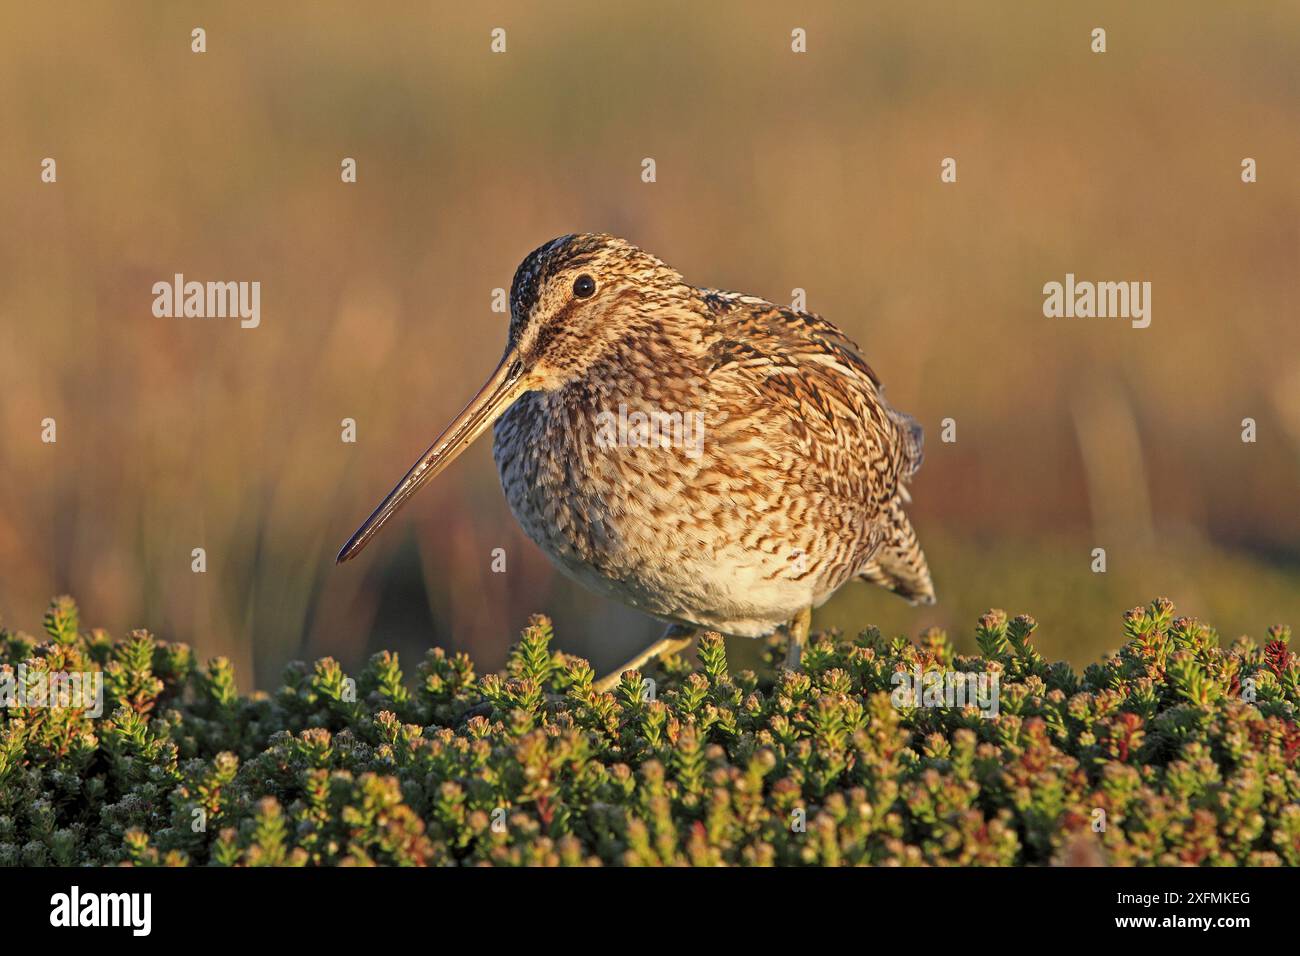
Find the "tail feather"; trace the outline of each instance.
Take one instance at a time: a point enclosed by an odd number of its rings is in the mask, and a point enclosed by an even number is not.
[[[924,431],[921,425],[910,416],[891,408],[889,414],[899,428],[900,445],[903,455],[902,481],[909,481],[914,477],[922,465],[924,457]],[[909,500],[906,490],[900,482],[899,489],[905,500]]]
[[[936,603],[936,595],[927,562],[914,529],[902,507],[902,498],[895,498],[886,510],[884,540],[858,574],[860,578],[898,594],[914,605]]]

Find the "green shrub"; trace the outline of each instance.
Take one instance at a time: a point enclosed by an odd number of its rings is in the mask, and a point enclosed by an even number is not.
[[[1296,723],[1300,670],[1285,628],[1274,628],[1262,648],[1244,637],[1225,650],[1211,629],[1175,614],[1165,599],[1124,615],[1125,647],[1082,673],[1043,661],[1032,646],[1033,619],[989,611],[975,630],[980,656],[960,657],[938,630],[914,643],[867,630],[852,641],[825,635],[805,652],[803,671],[729,672],[722,640],[702,637],[696,670],[678,656],[662,663],[653,700],[630,675],[612,695],[595,693],[588,663],[551,650],[550,622],[537,617],[523,633],[504,673],[477,677],[469,657],[431,649],[408,684],[394,654],[376,654],[353,683],[333,660],[291,665],[275,694],[239,697],[228,661],[196,662],[189,648],[137,631],[121,642],[80,627],[75,603],[62,597],[45,616],[46,641],[0,630],[0,683],[50,672],[102,671],[104,716],[93,720],[78,709],[12,705],[0,712],[0,864],[328,865],[333,864],[882,864],[993,865],[1104,861],[1115,864],[1300,865],[1300,727]],[[985,719],[975,707],[895,706],[892,674],[920,669],[998,674],[999,714]]]

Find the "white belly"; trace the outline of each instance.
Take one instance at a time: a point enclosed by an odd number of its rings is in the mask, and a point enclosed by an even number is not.
[[[546,538],[533,538],[564,573],[593,591],[666,621],[708,628],[731,636],[760,637],[769,634],[804,608],[821,603],[828,595],[814,595],[807,584],[771,575],[780,567],[752,561],[752,555],[702,561],[687,551],[661,555],[665,560],[642,563],[634,576],[621,579],[608,578],[584,562],[568,560],[553,549]]]
[[[556,396],[531,393],[518,400],[495,425],[494,453],[507,501],[524,531],[562,571],[593,591],[667,621],[711,628],[730,635],[755,637],[769,634],[807,607],[821,604],[857,570],[853,561],[826,562],[836,545],[820,532],[833,531],[838,515],[819,510],[817,497],[784,485],[790,471],[768,441],[706,442],[704,455],[691,456],[679,448],[598,447],[587,415],[562,406]]]

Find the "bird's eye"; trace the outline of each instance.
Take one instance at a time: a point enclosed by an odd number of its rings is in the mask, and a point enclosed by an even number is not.
[[[587,298],[594,294],[596,287],[595,281],[589,274],[582,274],[575,279],[573,286],[573,292],[579,298]]]

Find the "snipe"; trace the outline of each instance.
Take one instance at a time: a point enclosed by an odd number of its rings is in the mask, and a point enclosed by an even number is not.
[[[670,623],[668,635],[597,685],[610,688],[622,672],[686,645],[700,628],[758,638],[788,623],[791,637],[788,664],[797,665],[813,609],[853,578],[883,586],[914,603],[934,603],[934,591],[924,555],[903,507],[922,456],[922,431],[915,421],[886,404],[879,380],[854,343],[826,319],[749,296],[693,286],[660,260],[617,237],[587,234],[558,237],[528,255],[513,277],[508,347],[491,378],[338,553],[340,563],[354,557],[418,488],[441,472],[494,422],[494,455],[510,507],[525,531],[560,569],[591,589]]]

